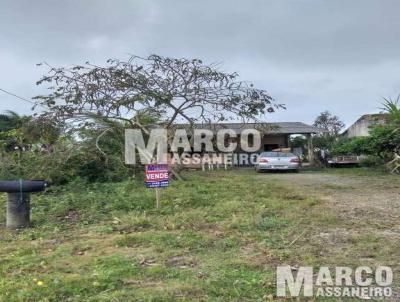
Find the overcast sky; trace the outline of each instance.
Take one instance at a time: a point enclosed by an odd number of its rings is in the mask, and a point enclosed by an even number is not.
[[[224,71],[238,71],[242,79],[254,82],[257,88],[266,89],[279,102],[287,105],[288,110],[266,116],[269,121],[299,121],[311,123],[319,112],[329,110],[338,115],[348,124],[354,122],[361,114],[378,112],[383,97],[396,97],[400,92],[400,1],[396,0],[290,1],[286,0],[223,0],[198,1],[190,0],[121,0],[117,1],[103,0],[0,0],[0,87],[30,99],[41,91],[35,83],[46,70],[35,65],[43,60],[54,66],[64,66],[83,63],[88,60],[100,64],[108,58],[128,58],[130,53],[144,56],[155,53],[166,56],[200,58],[207,62],[222,62]],[[0,111],[12,109],[20,113],[29,113],[31,106],[0,91]]]

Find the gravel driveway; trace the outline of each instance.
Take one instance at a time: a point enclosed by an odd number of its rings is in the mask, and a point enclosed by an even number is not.
[[[331,171],[311,172],[303,171],[298,174],[284,173],[277,173],[265,174],[265,176],[278,181],[284,185],[292,187],[301,194],[314,197],[320,201],[316,209],[318,215],[322,216],[327,213],[332,216],[332,223],[311,226],[314,222],[310,219],[310,230],[302,240],[301,244],[319,253],[318,257],[320,264],[333,266],[342,265],[352,266],[363,265],[374,267],[380,265],[386,265],[392,267],[394,274],[394,281],[392,287],[394,294],[394,301],[400,301],[400,176],[384,175],[369,173],[362,174],[362,170],[357,170]]]
[[[316,197],[324,202],[325,205],[333,210],[339,215],[355,222],[368,218],[371,223],[389,227],[383,233],[385,235],[400,238],[400,177],[388,175],[368,175],[364,176],[341,174],[330,174],[322,172],[304,172],[297,174],[270,174],[271,177],[278,180],[287,182],[287,184],[294,187],[300,191]],[[371,231],[382,234],[381,228],[371,227]]]

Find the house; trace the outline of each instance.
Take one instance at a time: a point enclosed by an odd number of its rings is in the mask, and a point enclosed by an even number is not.
[[[322,132],[324,131],[316,127],[305,124],[301,122],[277,122],[275,123],[213,123],[195,124],[194,128],[211,130],[215,133],[221,129],[233,129],[237,135],[239,140],[242,131],[248,129],[256,129],[260,131],[262,136],[261,145],[258,152],[269,151],[286,148],[290,148],[290,135],[304,135],[308,140],[308,149],[313,149],[311,136]],[[189,124],[178,124],[176,128],[190,128]],[[314,152],[308,152],[310,163],[314,160],[313,156]],[[238,147],[237,153],[242,152]]]
[[[362,116],[353,124],[346,130],[341,134],[344,136],[350,138],[352,137],[367,136],[369,135],[370,127],[374,125],[380,124],[384,124],[386,119],[386,114],[367,114]]]

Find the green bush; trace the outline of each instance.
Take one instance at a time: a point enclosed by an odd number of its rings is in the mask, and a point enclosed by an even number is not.
[[[66,154],[62,152],[45,153],[32,151],[16,151],[14,152],[9,152],[1,154],[0,167],[0,178],[7,180],[23,178],[24,179],[45,179],[51,183],[62,184],[67,182],[72,179],[73,175],[69,171],[65,169],[65,158]]]
[[[360,161],[360,165],[364,167],[376,167],[384,165],[384,163],[385,163],[383,159],[377,156],[370,155],[368,156],[367,156]]]
[[[331,153],[333,156],[344,155],[356,155],[369,154],[370,152],[369,147],[370,149],[370,145],[368,141],[368,137],[356,137],[352,138],[342,138],[337,141],[332,147],[331,149]]]
[[[64,184],[78,178],[90,182],[120,181],[126,179],[136,173],[136,170],[125,165],[119,154],[108,154],[106,159],[98,150],[92,150],[86,147],[76,147],[69,145],[56,145],[53,152],[33,151],[34,150],[23,151],[3,152],[0,156],[0,179],[7,180],[23,178],[24,179],[44,179],[53,184]]]
[[[136,170],[125,165],[120,156],[116,155],[108,155],[106,157],[98,151],[90,151],[84,149],[73,155],[67,162],[64,168],[71,170],[73,176],[79,177],[85,179],[90,182],[102,182],[111,181],[111,182],[124,180],[131,176],[136,172]]]

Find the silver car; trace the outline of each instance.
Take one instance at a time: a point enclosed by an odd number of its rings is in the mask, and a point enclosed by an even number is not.
[[[298,171],[300,167],[300,162],[299,157],[291,153],[289,153],[270,151],[272,152],[263,152],[259,155],[257,163],[255,166],[256,171],[259,172],[269,170],[287,170],[295,172],[299,172]]]

